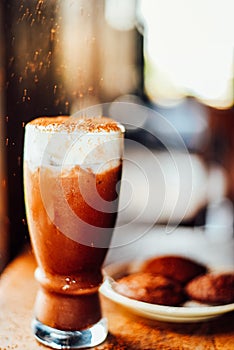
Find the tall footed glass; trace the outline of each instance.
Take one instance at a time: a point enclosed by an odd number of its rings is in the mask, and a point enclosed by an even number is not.
[[[102,316],[98,293],[98,289],[102,281],[101,267],[107,253],[116,219],[118,207],[118,188],[121,178],[123,143],[124,130],[123,126],[109,118],[102,118],[42,117],[34,120],[26,125],[24,149],[24,181],[26,212],[31,241],[38,265],[34,275],[39,283],[39,288],[35,304],[35,317],[33,321],[33,332],[38,341],[55,349],[68,348],[79,348],[95,346],[104,341],[108,333],[106,321]]]

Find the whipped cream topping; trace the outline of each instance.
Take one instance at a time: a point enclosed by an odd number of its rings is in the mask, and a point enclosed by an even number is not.
[[[118,165],[122,157],[124,128],[123,126],[110,118],[103,117],[89,118],[81,117],[77,118],[61,116],[63,117],[42,117],[35,119],[27,124],[25,128],[24,159],[27,163],[30,169],[34,170],[39,167],[44,166],[68,168],[77,165],[91,168],[96,173],[102,172]]]

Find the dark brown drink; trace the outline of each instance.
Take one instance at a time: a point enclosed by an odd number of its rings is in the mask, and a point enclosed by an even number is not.
[[[116,219],[118,202],[116,189],[121,177],[123,137],[123,127],[110,119],[104,118],[85,119],[77,118],[61,117],[57,118],[39,118],[26,125],[24,168],[25,199],[29,229],[33,247],[38,264],[36,272],[36,277],[40,284],[40,289],[37,296],[35,311],[36,322],[57,330],[72,332],[86,330],[96,324],[102,319],[98,294],[98,289],[102,281],[101,267],[107,252]],[[72,340],[70,347],[77,346]]]

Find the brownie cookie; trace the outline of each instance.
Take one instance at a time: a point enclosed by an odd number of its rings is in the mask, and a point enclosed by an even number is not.
[[[210,274],[206,274],[202,276],[197,277],[193,280],[189,282],[185,289],[186,292],[189,297],[194,300],[213,305],[225,304],[234,302],[234,273],[212,274],[211,272]]]
[[[182,303],[185,299],[185,295],[183,289],[179,283],[169,278],[160,275],[156,275],[152,273],[146,272],[137,272],[124,277],[118,280],[115,286],[115,290],[119,293],[130,298],[154,304],[166,305],[171,306],[176,306]]]
[[[207,270],[206,267],[194,261],[184,257],[176,256],[163,256],[159,257],[153,258],[145,262],[144,266],[142,267],[142,271],[149,272],[162,275],[173,279],[180,282],[180,283],[185,284],[192,279],[197,276],[206,273]]]

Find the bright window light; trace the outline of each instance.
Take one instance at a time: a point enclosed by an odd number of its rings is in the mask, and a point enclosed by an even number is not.
[[[233,88],[234,28],[233,14],[234,10],[234,0],[228,0],[141,0],[139,9],[139,13],[144,23],[145,29],[146,89],[150,97],[154,100],[163,100],[180,98],[187,94],[195,96],[210,105],[221,108],[226,108],[233,104]]]

